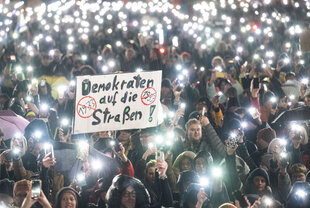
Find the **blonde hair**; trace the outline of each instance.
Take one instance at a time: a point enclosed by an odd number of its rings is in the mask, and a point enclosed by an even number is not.
[[[305,165],[300,163],[295,163],[297,164],[292,165],[290,169],[292,174],[293,175],[297,173],[304,173],[306,176],[307,172],[307,169]]]
[[[194,124],[198,124],[201,125],[200,121],[194,118],[190,119],[189,119],[185,125],[186,131],[187,131],[190,126]]]

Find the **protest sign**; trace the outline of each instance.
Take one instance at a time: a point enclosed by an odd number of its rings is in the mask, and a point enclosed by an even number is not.
[[[111,130],[132,129],[152,127],[158,125],[157,117],[160,100],[161,78],[162,76],[161,71],[154,71],[152,72],[126,73],[124,74],[99,75],[95,76],[78,76],[76,82],[76,92],[75,115],[73,130],[74,134],[95,132]]]

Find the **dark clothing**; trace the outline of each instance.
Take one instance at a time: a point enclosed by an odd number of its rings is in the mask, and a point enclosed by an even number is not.
[[[142,180],[150,195],[151,199],[151,207],[154,208],[159,208],[163,206],[166,207],[172,207],[173,205],[173,198],[171,189],[169,185],[168,179],[159,179],[158,174],[156,171],[155,178],[155,182],[154,184],[150,184],[144,180]],[[144,160],[140,160],[137,165],[137,167],[135,170],[136,173],[144,173],[145,171],[146,165],[146,161]],[[140,179],[142,179],[141,177],[140,175]]]
[[[23,163],[24,168],[27,170],[31,171],[35,173],[38,172],[37,163],[37,158],[32,154],[28,151],[26,151],[25,155],[21,158]]]

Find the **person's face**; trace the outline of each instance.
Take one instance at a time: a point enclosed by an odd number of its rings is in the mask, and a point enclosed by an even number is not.
[[[258,149],[260,150],[264,149],[268,147],[269,143],[265,141],[261,138],[257,138],[256,142],[257,144]]]
[[[257,190],[257,191],[261,192],[265,189],[266,185],[266,181],[264,177],[260,176],[256,176],[253,178],[253,182],[255,186],[255,187]]]
[[[305,104],[306,106],[310,106],[310,97],[307,96],[305,99]]]
[[[121,206],[119,207],[124,208],[133,208],[135,207],[136,199],[136,193],[135,189],[131,186],[129,186],[129,188],[128,186],[122,196],[121,201]]]
[[[189,158],[184,158],[181,162],[181,171],[190,170],[192,169],[191,164],[191,162]]]
[[[123,145],[128,143],[131,135],[131,133],[127,131],[120,131],[120,134],[118,138],[119,140]]]
[[[41,87],[40,86],[40,91],[43,95],[47,95],[48,93],[47,86],[45,85]]]
[[[195,169],[198,174],[201,175],[206,173],[206,162],[204,158],[198,158],[196,161],[195,165]]]
[[[170,91],[171,90],[167,87],[161,87],[161,96],[164,97],[168,96]]]
[[[51,63],[51,59],[49,55],[43,54],[41,58],[41,62],[43,66],[47,66]]]
[[[26,119],[27,120],[30,122],[34,120],[36,117],[31,115],[32,116],[27,116]]]
[[[27,146],[29,151],[34,155],[38,155],[41,149],[42,145],[42,143],[38,142],[34,139],[31,136],[30,139],[28,141],[28,146]]]
[[[145,177],[146,181],[149,183],[153,184],[155,181],[155,171],[156,171],[155,167],[149,167],[146,172]]]
[[[283,98],[281,98],[279,104],[279,106],[283,108],[287,108],[287,98],[285,97]]]
[[[293,182],[300,181],[301,182],[305,182],[306,180],[306,175],[303,173],[294,173],[292,176],[292,178]]]
[[[191,124],[193,125],[189,126],[187,134],[188,134],[188,136],[189,140],[194,141],[200,141],[202,133],[201,132],[201,125],[199,124]]]
[[[28,191],[29,190],[19,190],[19,192],[18,190],[13,198],[14,202],[14,203],[17,207],[21,207],[22,204],[27,195]]]
[[[220,91],[224,92],[226,87],[226,82],[222,81],[224,82],[221,82],[221,83],[219,87],[220,87]]]
[[[131,48],[127,48],[125,54],[127,60],[132,60],[133,59],[135,55],[135,51]]]
[[[76,203],[77,203],[74,196],[70,193],[64,193],[61,198],[61,208],[76,208]]]
[[[96,135],[97,138],[107,138],[111,137],[111,135],[110,131],[100,131],[102,132],[98,132]]]

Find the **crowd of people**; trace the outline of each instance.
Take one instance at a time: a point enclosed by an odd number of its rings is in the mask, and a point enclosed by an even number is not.
[[[149,1],[48,1],[31,8],[24,2],[5,1],[0,2],[0,75],[0,120],[5,123],[5,116],[14,115],[16,122],[26,119],[29,124],[18,132],[9,135],[10,128],[3,126],[0,132],[0,207],[84,208],[88,207],[109,208],[152,208],[169,207],[194,208],[236,207],[241,208],[310,207],[310,146],[309,142],[310,98],[310,52],[300,50],[300,40],[302,33],[310,29],[310,2],[306,0],[274,0],[254,1],[228,0],[173,2],[157,0]],[[151,128],[105,131],[75,135],[71,130],[76,108],[75,91],[75,80],[76,76],[151,71],[162,70],[161,99],[163,122]]]

